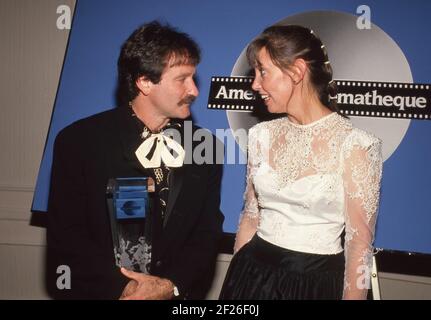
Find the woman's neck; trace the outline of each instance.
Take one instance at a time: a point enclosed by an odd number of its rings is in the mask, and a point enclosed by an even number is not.
[[[333,112],[327,107],[320,103],[317,106],[316,104],[310,105],[305,105],[299,106],[295,109],[289,110],[288,117],[290,121],[297,124],[304,125],[314,122],[329,114]]]
[[[318,97],[316,92],[312,91],[308,86],[303,86],[294,91],[293,95],[286,108],[288,117],[291,122],[302,125],[305,125],[316,121],[332,112],[327,106],[323,105]]]

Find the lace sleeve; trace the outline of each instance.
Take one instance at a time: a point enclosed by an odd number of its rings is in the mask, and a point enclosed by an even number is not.
[[[345,271],[343,299],[366,299],[367,293],[370,286],[370,281],[374,234],[378,208],[382,170],[381,141],[373,137],[368,137],[362,137],[367,141],[351,141],[346,149],[343,176],[346,199],[345,224],[346,229],[345,236]]]
[[[258,165],[258,154],[260,150],[259,144],[254,130],[250,129],[248,144],[248,157],[246,181],[246,188],[244,194],[244,208],[240,216],[239,225],[236,236],[234,248],[234,254],[253,237],[256,232],[259,220],[259,208],[257,198],[252,180]]]

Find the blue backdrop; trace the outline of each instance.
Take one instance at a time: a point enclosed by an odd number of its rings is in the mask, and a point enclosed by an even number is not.
[[[200,95],[192,109],[197,124],[214,132],[218,128],[230,128],[225,111],[207,110],[207,103],[211,76],[218,75],[229,76],[240,54],[250,41],[266,27],[295,14],[319,10],[337,11],[356,15],[357,8],[364,1],[323,1],[295,1],[275,0],[271,1],[193,0],[176,1],[160,0],[130,0],[126,1],[78,0],[75,12],[69,43],[39,174],[32,207],[32,211],[46,211],[53,141],[59,130],[76,120],[113,107],[115,103],[116,63],[121,45],[133,30],[143,23],[155,19],[167,22],[192,36],[201,45],[203,58],[198,70]],[[429,140],[431,129],[431,122],[424,120],[412,120],[406,134],[398,147],[384,164],[383,190],[375,246],[387,249],[431,253],[431,207],[429,199],[431,192],[431,150]],[[431,83],[431,65],[428,60],[431,55],[431,45],[429,41],[431,2],[419,0],[399,1],[380,0],[367,2],[371,10],[371,21],[387,33],[403,52],[408,62],[415,83]],[[226,165],[222,187],[222,209],[226,217],[224,228],[225,232],[235,232],[241,209],[245,178],[245,165]]]

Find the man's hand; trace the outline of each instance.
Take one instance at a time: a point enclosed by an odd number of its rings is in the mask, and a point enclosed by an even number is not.
[[[172,282],[167,279],[163,279],[158,277],[140,273],[133,272],[128,270],[124,268],[121,268],[121,272],[127,277],[131,279],[124,289],[122,294],[119,300],[165,300],[172,299],[173,295],[173,290],[174,286]]]

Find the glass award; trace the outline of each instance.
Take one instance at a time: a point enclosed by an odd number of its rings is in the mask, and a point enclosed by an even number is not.
[[[151,222],[152,216],[151,211],[154,192],[154,182],[152,178],[144,177],[133,177],[129,178],[121,178],[109,179],[106,191],[106,196],[110,220],[115,260],[116,265],[136,272],[149,273],[151,258]]]

